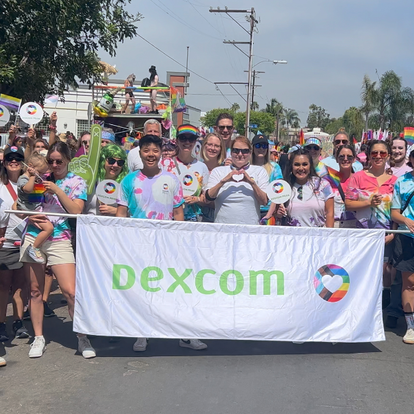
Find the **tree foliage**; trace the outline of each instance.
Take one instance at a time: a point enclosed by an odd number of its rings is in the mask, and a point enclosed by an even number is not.
[[[136,24],[142,16],[130,14],[126,9],[131,0],[4,0],[0,5],[0,91],[27,100],[42,101],[47,92],[61,94],[70,87],[77,87],[79,82],[90,84],[100,79],[101,68],[98,63],[98,49],[104,50],[111,56],[115,56],[118,43],[136,35]]]
[[[314,104],[310,104],[309,109],[310,111],[307,120],[307,127],[311,129],[316,128],[320,128],[324,131],[327,124],[328,124],[330,120],[330,116],[326,111],[325,109],[321,107]]]

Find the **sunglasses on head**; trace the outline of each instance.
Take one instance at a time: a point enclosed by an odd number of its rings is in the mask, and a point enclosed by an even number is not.
[[[224,131],[225,129],[230,130],[234,129],[233,128],[233,126],[218,126],[218,128],[220,131]]]
[[[107,161],[109,165],[114,165],[116,163],[119,167],[123,167],[125,163],[125,160],[117,160],[111,157],[106,159],[108,160]]]
[[[338,159],[342,161],[346,159],[346,160],[351,161],[355,158],[354,157],[353,155],[340,155],[339,154]]]
[[[239,148],[233,148],[232,151],[233,154],[237,154],[242,153],[244,155],[246,155],[250,153],[250,149],[246,148],[243,149]]]
[[[59,165],[63,164],[63,160],[54,160],[48,159],[47,162],[49,165],[53,165],[55,162],[58,166]]]
[[[257,149],[263,148],[261,149],[268,149],[268,144],[264,143],[258,143],[253,146]]]
[[[349,143],[349,141],[345,139],[343,140],[335,140],[334,143],[336,145],[344,144],[345,145]]]
[[[195,142],[197,138],[195,136],[183,135],[181,136],[179,136],[178,139],[180,142],[191,142],[189,143]]]
[[[378,158],[378,156],[383,159],[388,157],[388,152],[386,151],[371,151],[371,157],[376,158]]]
[[[309,145],[304,148],[308,150],[312,150],[319,151],[320,149],[320,147],[316,145]]]

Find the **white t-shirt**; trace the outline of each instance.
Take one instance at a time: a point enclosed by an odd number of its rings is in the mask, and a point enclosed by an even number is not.
[[[411,166],[410,168],[405,162],[402,166],[398,167],[397,166],[391,167],[393,173],[396,177],[400,177],[407,173],[407,172],[411,172],[413,170]]]
[[[143,168],[143,164],[140,155],[139,150],[139,146],[129,151],[127,159],[128,165],[130,172],[134,172],[135,171]]]
[[[256,198],[252,186],[244,181],[237,182],[231,181],[223,185],[219,192],[215,201],[215,223],[236,224],[243,224],[258,225],[260,220],[260,204]],[[264,168],[260,166],[250,165],[246,171],[255,181],[261,190],[266,191],[269,180],[268,174]],[[232,171],[230,166],[221,166],[216,168],[211,172],[207,187],[208,190],[215,186]]]
[[[13,207],[14,201],[7,188],[3,183],[0,183],[0,199],[3,201],[0,208],[0,221],[2,225],[0,227],[4,228],[5,226],[3,224],[7,225],[7,229],[5,235],[6,239],[7,239],[2,248],[9,249],[15,249],[14,241],[20,241],[19,236],[12,230],[24,221],[13,214],[4,213],[4,210],[9,210]],[[17,183],[10,182],[17,195]]]

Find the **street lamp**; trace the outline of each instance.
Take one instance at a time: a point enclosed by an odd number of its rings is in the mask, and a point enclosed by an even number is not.
[[[251,73],[253,80],[250,77],[249,82],[249,88],[251,84],[252,91],[251,96],[251,102],[247,102],[246,119],[246,134],[247,138],[250,138],[250,110],[252,105],[254,101],[254,93],[255,83],[256,73],[265,73],[254,70],[252,70]],[[276,64],[285,64],[289,63],[285,60],[274,60],[266,59],[259,62],[252,66],[252,69],[258,65],[265,62]],[[244,71],[247,72],[251,72],[249,71]],[[248,92],[248,96],[250,95]]]

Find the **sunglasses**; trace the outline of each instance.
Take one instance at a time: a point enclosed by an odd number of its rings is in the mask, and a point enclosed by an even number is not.
[[[82,141],[82,144],[85,146],[89,147],[89,141]]]
[[[299,186],[301,187],[298,187],[297,192],[297,198],[301,201],[303,198],[303,186]]]
[[[372,158],[378,158],[378,156],[383,159],[387,158],[388,154],[388,152],[386,151],[372,151],[370,155],[371,155]]]
[[[22,162],[22,158],[13,156],[9,157],[8,157],[4,160],[10,163],[11,162],[18,162],[18,163]]]
[[[250,153],[250,149],[246,148],[248,149],[233,148],[232,151],[233,154],[237,154],[242,153],[244,155],[246,155]]]
[[[228,130],[233,130],[234,127],[232,126],[218,126],[218,128],[220,131],[224,131],[225,129]]]
[[[319,151],[320,149],[320,147],[316,145],[309,145],[304,148],[308,150],[312,150]]]
[[[261,149],[268,149],[268,144],[264,143],[258,143],[253,146],[257,149],[263,148]]]
[[[48,159],[47,162],[49,165],[53,165],[55,162],[58,166],[59,165],[63,164],[63,160],[54,160]]]
[[[334,143],[336,145],[343,144],[345,145],[349,143],[349,141],[347,140],[335,140]]]
[[[355,158],[353,155],[340,155],[339,154],[338,159],[342,161],[346,159],[346,160],[351,161]]]
[[[195,142],[197,138],[192,136],[184,136],[186,135],[178,137],[178,140],[181,142],[191,142],[189,143]]]
[[[114,165],[116,163],[119,167],[123,167],[125,164],[125,160],[117,160],[111,157],[106,159],[108,160],[107,161],[109,165]]]

